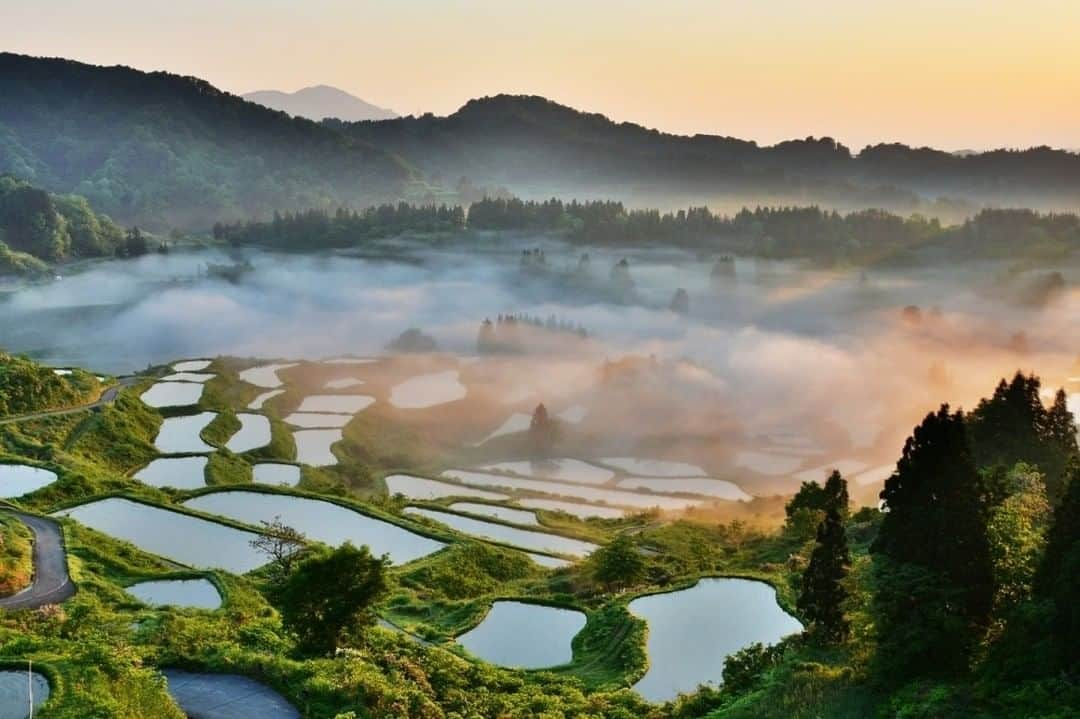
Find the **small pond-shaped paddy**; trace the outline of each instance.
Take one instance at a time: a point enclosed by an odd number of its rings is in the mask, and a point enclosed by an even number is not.
[[[264,404],[273,397],[283,394],[286,390],[282,389],[273,389],[258,395],[253,401],[249,403],[248,408],[255,410],[262,409]]]
[[[213,610],[221,606],[221,597],[215,585],[206,579],[169,580],[156,580],[140,582],[125,588],[125,591],[149,606],[163,606],[168,605],[187,608],[195,608]]]
[[[293,426],[303,428],[342,428],[346,425],[353,419],[352,415],[346,414],[317,413],[313,412],[294,412],[285,417],[285,422]]]
[[[263,415],[247,413],[237,413],[237,417],[241,423],[241,428],[227,441],[226,448],[235,453],[241,453],[265,446],[271,442],[271,427],[269,419]]]
[[[287,464],[273,463],[261,463],[253,466],[253,482],[260,484],[287,486],[296,486],[301,481],[301,470],[299,466]]]
[[[702,477],[646,477],[628,477],[618,482],[617,487],[626,489],[647,490],[651,492],[668,493],[684,493],[708,496],[731,501],[750,501],[752,497],[735,484],[729,481]]]
[[[614,477],[614,472],[576,459],[551,459],[540,461],[522,461],[504,462],[485,466],[478,468],[488,472],[495,471],[524,476],[548,479],[553,479],[582,484],[604,484]]]
[[[91,528],[119,539],[130,542],[143,550],[195,568],[219,568],[242,575],[266,563],[267,557],[249,545],[256,534],[181,513],[152,506],[126,499],[114,497],[96,501],[58,512],[57,516],[67,516]]]
[[[390,396],[390,403],[399,408],[406,409],[420,409],[458,400],[465,397],[467,390],[465,386],[460,383],[458,370],[447,370],[413,377],[393,387]]]
[[[338,429],[311,429],[294,432],[294,437],[297,453],[296,461],[313,466],[326,466],[338,464],[338,460],[331,450],[332,445],[342,439],[342,431]]]
[[[650,701],[668,701],[681,692],[691,692],[701,683],[721,681],[725,657],[755,642],[770,644],[802,630],[801,624],[778,605],[774,589],[766,583],[741,579],[712,578],[701,580],[689,589],[635,599],[627,606],[631,612],[648,622],[647,650],[649,658],[649,669],[633,688]]]
[[[0,497],[7,498],[15,498],[38,490],[56,481],[58,477],[54,472],[46,469],[25,465],[12,464],[0,464]]]
[[[631,475],[647,477],[705,477],[706,473],[701,467],[687,463],[652,459],[644,459],[632,457],[606,457],[599,461],[605,464],[620,469]]]
[[[182,382],[205,383],[214,378],[214,374],[195,373],[187,372],[178,372],[162,377],[160,381],[167,382]]]
[[[556,418],[568,423],[577,424],[584,420],[588,413],[588,408],[581,405],[573,405],[555,414]]]
[[[210,446],[201,439],[200,434],[218,415],[214,412],[204,412],[194,415],[171,417],[164,419],[155,441],[156,448],[164,454],[196,453],[213,451],[214,447]]]
[[[457,637],[457,641],[471,654],[491,663],[515,668],[536,669],[556,666],[568,663],[572,660],[572,640],[586,625],[586,617],[581,611],[510,601],[496,601],[480,624],[471,630]]]
[[[172,369],[176,372],[200,372],[208,368],[211,364],[211,360],[205,360],[197,359],[195,360],[187,360],[176,363],[172,365]]]
[[[204,388],[203,384],[184,382],[160,382],[155,384],[142,394],[140,398],[147,405],[154,408],[187,406],[196,404],[200,401]]]
[[[595,517],[613,519],[621,518],[625,514],[624,510],[617,508],[555,500],[535,498],[522,498],[515,501],[519,505],[533,509],[561,512],[584,519]]]
[[[387,553],[395,564],[403,564],[432,553],[444,547],[444,543],[409,531],[391,523],[373,518],[331,502],[288,495],[263,493],[240,490],[232,490],[203,495],[187,501],[184,506],[204,512],[229,518],[254,526],[280,518],[283,523],[303,533],[309,538],[335,546],[351,541],[355,546],[368,545],[375,557]]]
[[[595,544],[554,534],[525,530],[445,512],[413,507],[408,507],[404,513],[431,519],[468,535],[500,542],[530,550],[560,554],[577,557],[584,557],[597,548]]]
[[[36,710],[46,702],[50,694],[50,687],[46,677],[36,672],[28,672],[24,670],[5,670],[0,672],[0,719],[26,719],[30,714],[29,709],[33,695],[32,706]]]
[[[678,510],[699,504],[702,500],[653,494],[647,494],[581,485],[567,484],[551,481],[519,477],[510,477],[471,471],[449,470],[444,472],[442,476],[475,486],[524,490],[564,497],[571,497],[592,502],[600,502],[611,505],[642,509],[657,507],[667,510]]]
[[[489,499],[498,501],[508,499],[507,495],[490,491],[465,487],[457,484],[442,482],[409,475],[398,474],[387,476],[384,480],[387,486],[388,494],[392,496],[399,494],[411,499],[422,500],[432,500],[451,497],[469,497]]]
[[[543,567],[554,569],[563,568],[571,565],[573,563],[567,560],[546,555],[525,552],[533,562]]]
[[[135,474],[134,478],[148,485],[156,487],[171,487],[177,489],[197,489],[205,486],[205,470],[208,460],[205,456],[191,457],[159,458],[154,460]]]
[[[521,432],[529,429],[531,421],[531,416],[523,413],[514,413],[501,425],[481,440],[477,442],[475,446],[481,445],[491,440],[500,436]]]
[[[296,366],[296,363],[279,363],[253,367],[239,372],[239,379],[255,386],[270,389],[280,387],[283,383],[277,372],[281,370]]]
[[[488,517],[515,524],[539,526],[534,512],[495,505],[469,502],[457,502],[449,505],[449,509],[470,514]]]
[[[375,398],[365,395],[314,395],[305,397],[296,411],[300,413],[335,413],[351,415],[363,410],[375,402]]]

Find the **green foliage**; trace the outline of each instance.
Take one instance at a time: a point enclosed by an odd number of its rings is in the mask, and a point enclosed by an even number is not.
[[[221,450],[210,455],[205,472],[207,485],[243,484],[252,482],[252,469],[250,465],[239,457],[225,450]]]
[[[1006,478],[1006,497],[990,511],[987,529],[997,588],[995,603],[999,612],[1024,600],[1030,595],[1034,578],[1045,547],[1045,535],[1051,519],[1051,506],[1047,499],[1045,485],[1042,475],[1029,466],[1021,463],[1011,469]]]
[[[631,535],[625,533],[617,535],[611,542],[595,550],[589,557],[593,578],[610,590],[617,590],[636,585],[644,579],[646,570],[646,563],[635,540]]]
[[[1074,461],[1070,467],[1070,475],[1063,500],[1054,512],[1053,524],[1049,532],[1045,556],[1037,578],[1036,587],[1041,596],[1047,597],[1052,601],[1054,610],[1053,635],[1063,666],[1074,669],[1080,665],[1080,462]]]
[[[123,474],[147,463],[157,455],[157,450],[153,443],[161,424],[161,417],[141,402],[133,390],[124,390],[113,404],[105,406],[89,417],[73,431],[67,442],[65,449],[89,461],[97,463],[112,471]]]
[[[478,542],[462,542],[454,544],[434,557],[409,568],[400,578],[401,585],[423,588],[433,596],[454,599],[472,598],[495,592],[506,583],[525,578],[538,576],[542,573],[530,559],[521,552]]]
[[[348,636],[374,621],[373,604],[387,592],[386,559],[372,557],[367,547],[357,548],[347,542],[336,549],[310,557],[299,563],[277,593],[276,599],[286,628],[296,635],[300,647],[305,651],[317,654],[332,652]]]
[[[890,680],[925,672],[962,672],[988,624],[995,590],[987,527],[985,487],[972,459],[963,414],[950,412],[944,404],[938,412],[929,414],[907,440],[895,473],[886,482],[882,495],[887,511],[871,551],[875,553],[877,591],[879,658],[890,662]]]
[[[0,352],[0,417],[25,414],[52,409],[61,409],[88,403],[100,389],[100,384],[95,377],[81,370],[75,370],[67,375],[58,375],[50,368],[42,366],[27,358]]]
[[[817,542],[802,578],[802,589],[797,604],[798,609],[810,623],[809,635],[822,642],[837,642],[845,640],[850,632],[850,626],[845,616],[844,605],[849,595],[844,583],[851,561],[843,519],[837,507],[831,505],[817,531]]]
[[[29,585],[33,572],[31,557],[31,533],[24,524],[12,515],[0,512],[0,597],[7,596]]]
[[[753,688],[762,678],[765,673],[777,665],[783,656],[784,648],[782,644],[766,646],[758,642],[736,652],[728,657],[724,662],[723,675],[724,689],[733,693],[743,693]]]

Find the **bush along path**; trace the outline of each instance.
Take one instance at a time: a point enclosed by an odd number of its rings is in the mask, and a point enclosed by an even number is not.
[[[33,557],[34,575],[30,586],[13,595],[0,599],[0,609],[15,609],[36,608],[49,604],[59,603],[74,595],[76,588],[69,577],[66,553],[64,548],[62,534],[58,523],[51,519],[18,512],[11,512],[31,530],[34,536],[33,547]]]

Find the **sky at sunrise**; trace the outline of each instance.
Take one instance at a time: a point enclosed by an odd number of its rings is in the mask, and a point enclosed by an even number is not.
[[[436,0],[183,0],[0,0],[0,50],[195,75],[236,94],[259,89],[291,90],[326,83],[403,114],[449,114],[471,98],[504,92],[538,94],[568,105],[671,132],[730,135],[770,143],[796,137],[830,135],[857,149],[870,142],[897,141],[954,150],[1038,145],[1080,149],[1080,3],[1076,0],[918,0],[870,2],[859,0],[676,0],[665,2],[630,0],[529,1]]]

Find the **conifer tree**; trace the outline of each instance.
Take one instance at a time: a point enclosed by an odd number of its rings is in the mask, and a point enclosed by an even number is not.
[[[802,578],[802,589],[796,605],[810,623],[809,631],[812,637],[824,643],[843,642],[850,635],[850,625],[844,613],[844,606],[848,593],[843,584],[851,563],[843,516],[835,503],[828,508],[824,519],[817,529],[817,542]]]

